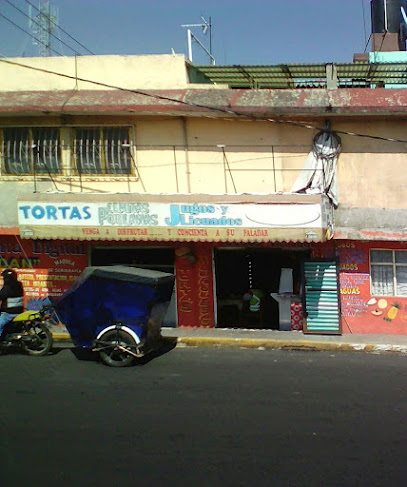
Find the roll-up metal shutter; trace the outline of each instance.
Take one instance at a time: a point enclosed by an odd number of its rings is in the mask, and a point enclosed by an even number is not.
[[[333,261],[304,261],[305,307],[304,333],[331,334],[341,334],[340,307],[337,263]]]

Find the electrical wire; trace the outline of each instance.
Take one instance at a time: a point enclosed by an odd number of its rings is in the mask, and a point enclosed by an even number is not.
[[[49,17],[50,22],[58,27],[58,29],[64,33],[70,38],[83,48],[91,54],[94,55],[96,54],[94,53],[85,46],[78,41],[66,31],[57,24],[50,18]],[[39,12],[40,12],[40,10],[28,0],[25,0],[25,1]]]
[[[25,12],[15,5],[9,0],[5,0],[6,2],[18,11],[32,22],[34,23],[42,29],[43,29],[43,26],[37,22],[28,15]],[[50,35],[54,37],[56,39],[74,52],[79,55],[82,55],[77,51],[71,47],[58,37],[51,32],[50,31]],[[47,17],[48,20],[52,20],[51,19]]]
[[[370,34],[365,46],[364,50],[363,52],[365,53],[367,49],[367,48],[372,36],[372,34]]]
[[[237,193],[237,191],[235,183],[231,169],[229,163],[227,156],[226,157],[225,147],[222,147],[222,151],[223,155],[224,163],[226,166],[230,176],[233,186],[235,193]],[[226,187],[226,191],[227,193],[227,189]]]
[[[362,2],[362,7],[363,21],[364,29],[365,45],[365,49],[364,47],[363,53],[367,53],[366,52],[367,49],[372,36],[372,32],[367,39],[366,29],[366,25],[365,8],[365,0],[361,0]]]
[[[368,41],[367,40],[366,26],[365,9],[365,4],[364,0],[361,0],[362,8],[362,15],[363,21],[364,35],[365,45],[367,46]],[[366,46],[364,51],[365,52],[366,50]]]
[[[131,89],[78,77],[56,72],[42,68],[35,67],[16,62],[11,61],[7,58],[0,57],[0,62],[45,73],[54,75],[99,86],[140,95],[169,102],[191,107],[200,108],[207,110],[236,116],[242,118],[258,121],[264,121],[277,124],[293,126],[319,131],[325,131],[327,127],[321,127],[294,121],[286,120],[281,120],[270,118],[266,118],[229,109],[179,100],[167,96],[144,92],[145,91]],[[389,142],[407,144],[407,139],[397,139],[345,131],[335,130],[337,134],[353,136]]]
[[[59,55],[60,56],[62,56],[62,54],[57,51],[46,44],[29,32],[24,29],[7,17],[0,13],[0,17],[4,18],[6,20],[19,29],[31,37],[41,44],[47,47],[52,51]]]

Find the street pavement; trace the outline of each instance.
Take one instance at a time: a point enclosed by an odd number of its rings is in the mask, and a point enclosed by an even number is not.
[[[76,347],[61,343],[46,357],[38,357],[9,353],[0,356],[0,487],[345,487],[405,487],[407,477],[407,372],[404,355],[396,354],[374,354],[347,352],[310,352],[286,350],[175,346],[131,367],[121,368],[106,367],[94,356],[80,354]]]
[[[284,349],[301,350],[320,350],[331,351],[335,350],[376,353],[394,353],[407,354],[407,335],[379,335],[355,334],[333,335],[315,335],[305,334],[299,331],[228,329],[192,327],[173,328],[163,327],[162,332],[162,337],[175,340],[178,345],[191,346],[202,346],[252,348]],[[54,332],[54,341],[70,341],[69,333]]]

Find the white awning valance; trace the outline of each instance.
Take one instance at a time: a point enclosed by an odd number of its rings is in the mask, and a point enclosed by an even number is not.
[[[135,195],[113,194],[109,195],[45,193],[20,196],[18,202],[18,215],[21,238],[50,239],[172,241],[253,242],[267,242],[290,241],[298,242],[315,241],[325,241],[331,230],[331,205],[324,195]]]

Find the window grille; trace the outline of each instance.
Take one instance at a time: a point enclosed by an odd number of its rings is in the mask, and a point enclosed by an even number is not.
[[[122,127],[107,127],[103,128],[79,128],[75,129],[74,145],[74,154],[76,170],[80,174],[108,174],[119,175],[131,173],[130,155],[129,132],[128,128]]]
[[[407,250],[370,250],[370,256],[371,278],[372,295],[379,296],[407,296]]]
[[[59,130],[55,128],[38,127],[34,128],[4,128],[3,133],[2,150],[4,165],[4,170],[6,174],[16,174],[20,175],[37,173],[42,174],[52,173],[56,174],[61,172],[61,162],[59,135]]]
[[[34,160],[36,165],[35,169],[37,173],[52,173],[56,174],[61,172],[61,162],[59,136],[59,130],[52,128],[35,128],[32,130],[33,138],[33,144]]]

